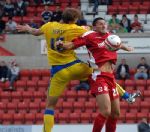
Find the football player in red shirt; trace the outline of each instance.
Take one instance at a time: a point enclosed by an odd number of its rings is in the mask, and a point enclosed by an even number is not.
[[[91,92],[96,98],[99,110],[99,113],[95,119],[93,128],[93,132],[101,132],[102,128],[106,122],[106,132],[114,132],[116,131],[116,127],[117,119],[118,118],[120,113],[119,96],[118,92],[116,88],[115,78],[113,72],[113,65],[115,65],[117,60],[117,55],[116,51],[112,51],[105,45],[104,41],[110,34],[107,29],[107,25],[105,20],[102,18],[96,18],[93,22],[93,27],[94,31],[89,31],[85,33],[82,37],[74,39],[74,41],[72,42],[68,42],[64,44],[63,43],[59,45],[62,49],[67,49],[65,50],[71,49],[75,49],[81,46],[87,45],[86,46],[90,55],[90,60],[88,61],[95,65],[95,69],[91,77],[90,82],[91,88]],[[121,44],[119,48],[128,51],[132,51],[133,49],[134,48],[128,47],[124,46],[126,45]]]

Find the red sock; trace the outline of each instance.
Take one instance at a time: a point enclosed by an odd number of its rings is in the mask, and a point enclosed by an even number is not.
[[[106,126],[106,132],[116,132],[116,128],[117,120],[115,117],[114,119],[110,117],[107,119]]]
[[[102,129],[106,120],[106,118],[102,115],[99,113],[97,117],[95,119],[92,132],[101,132]]]

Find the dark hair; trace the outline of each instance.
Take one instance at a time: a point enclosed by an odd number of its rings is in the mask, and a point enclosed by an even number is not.
[[[81,13],[80,12],[78,9],[72,8],[66,8],[63,13],[62,15],[62,19],[64,23],[67,23],[72,22],[79,18],[80,18]]]
[[[105,20],[103,18],[99,17],[97,18],[95,18],[92,23],[93,26],[95,26],[98,20]]]

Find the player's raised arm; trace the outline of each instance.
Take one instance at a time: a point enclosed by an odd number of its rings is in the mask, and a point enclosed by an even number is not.
[[[38,36],[43,34],[40,29],[36,29],[31,27],[28,25],[17,25],[16,30],[17,28],[18,32],[27,32],[35,36]]]
[[[134,50],[134,48],[129,46],[127,46],[122,43],[121,42],[120,49],[121,49],[129,52]]]

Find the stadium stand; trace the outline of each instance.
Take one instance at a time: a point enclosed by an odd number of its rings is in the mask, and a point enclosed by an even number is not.
[[[0,114],[4,115],[0,117],[0,124],[43,124],[43,114],[45,107],[46,91],[49,84],[50,74],[49,69],[33,69],[31,70],[27,69],[23,69],[20,73],[19,79],[15,82],[16,91],[6,91],[8,84],[8,82],[2,83],[0,81]],[[96,116],[98,112],[95,99],[94,97],[90,95],[90,92],[84,91],[75,91],[74,87],[79,84],[79,80],[74,80],[69,83],[68,88],[61,97],[58,102],[56,106],[55,119],[56,123],[92,123]],[[140,19],[144,25],[144,30],[150,31],[150,26],[147,24],[150,24],[150,1],[141,1],[119,0],[113,0],[112,5],[99,5],[98,10],[98,14],[94,16],[88,13],[92,11],[93,5],[89,7],[89,3],[87,3],[87,0],[72,0],[69,3],[68,0],[56,0],[56,3],[61,3],[61,9],[63,9],[70,5],[74,7],[81,5],[81,9],[84,13],[84,15],[88,22],[91,22],[95,17],[99,16],[103,17],[107,20],[111,19],[111,14],[115,13],[119,14],[118,17],[121,20],[122,14],[126,13],[129,19],[133,20],[133,16],[137,13]],[[143,94],[143,98],[138,100],[135,104],[128,105],[125,101],[121,100],[121,115],[119,119],[119,123],[135,123],[139,121],[143,117],[149,117],[150,122],[150,103],[149,105],[150,97],[150,80],[133,80],[133,76],[135,72],[134,68],[130,70],[131,76],[130,80],[116,80],[122,86],[124,86],[127,91],[132,92],[135,90],[140,89]],[[40,15],[43,10],[43,6],[41,5],[35,6],[30,4],[27,8],[27,16],[20,17],[16,16],[13,19],[18,23],[29,23],[31,16],[34,16],[35,21],[40,24],[41,20]],[[49,7],[52,11],[55,10],[55,5]],[[7,22],[7,17],[2,18]]]

